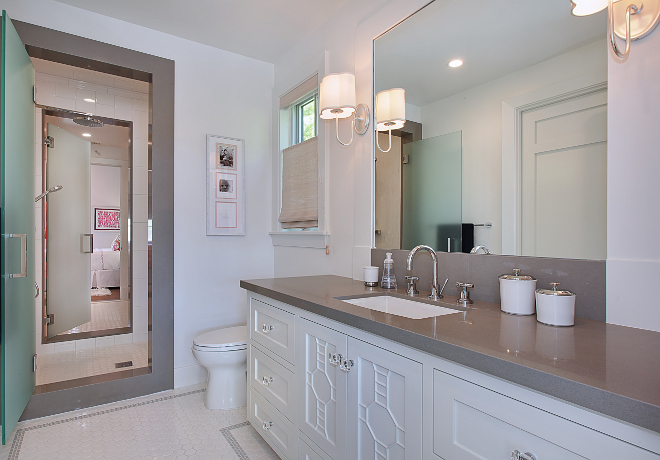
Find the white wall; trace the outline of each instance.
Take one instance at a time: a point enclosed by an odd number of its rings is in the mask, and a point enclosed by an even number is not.
[[[320,274],[332,274],[351,277],[358,271],[361,277],[361,266],[370,265],[370,250],[373,235],[372,196],[372,150],[373,134],[371,125],[367,135],[360,136],[356,134],[354,143],[347,148],[335,141],[334,123],[321,121],[320,129],[325,129],[328,164],[325,178],[329,195],[326,201],[329,233],[329,254],[323,249],[276,246],[275,251],[275,276],[298,276]],[[326,54],[326,73],[350,72],[357,76],[358,102],[373,107],[371,92],[371,40],[425,4],[425,0],[371,0],[360,2],[348,2],[319,26],[314,33],[304,38],[288,53],[275,63],[275,76],[272,133],[278,133],[279,97],[304,80],[315,71]],[[279,165],[278,140],[274,135],[272,163],[276,179]],[[273,183],[273,222],[278,211],[278,185],[275,179]],[[340,139],[350,139],[349,123],[340,123]],[[366,83],[369,90],[363,90]]]
[[[475,245],[484,244],[494,253],[502,254],[502,101],[584,75],[596,72],[607,73],[607,42],[603,40],[588,45],[471,89],[421,107],[422,131],[423,139],[463,130],[463,221],[477,223],[493,222],[492,229],[475,228]]]
[[[273,250],[268,233],[270,229],[272,178],[270,153],[273,65],[196,43],[48,0],[1,0],[0,5],[13,18],[54,29],[163,57],[176,61],[175,88],[175,286],[175,386],[191,384],[204,379],[204,374],[192,355],[190,349],[194,335],[220,326],[245,324],[247,313],[246,293],[239,287],[239,279],[272,277],[273,273]],[[205,154],[207,133],[246,139],[246,237],[207,237],[205,233]]]
[[[660,194],[660,182],[655,177],[660,169],[659,145],[660,93],[656,88],[660,77],[660,31],[655,30],[650,36],[632,45],[631,57],[625,64],[619,64],[610,56],[608,68],[608,250],[607,273],[607,317],[609,322],[660,331],[660,304],[652,294],[649,300],[634,294],[636,289],[649,289],[660,284],[660,246],[656,242],[660,219],[655,200]],[[373,139],[361,135],[349,149],[330,141],[329,195],[331,253],[327,257],[322,250],[299,248],[275,248],[275,274],[285,276],[326,273],[357,277],[360,265],[370,264],[364,242],[372,240],[373,224],[370,216],[372,199],[370,191],[373,181],[371,162]],[[355,72],[359,102],[371,101],[372,82],[372,49],[369,41],[421,7],[425,2],[394,0],[390,2],[375,2],[368,6],[348,3],[310,36],[304,38],[298,46],[275,64],[275,98],[310,74],[305,66],[329,50],[329,72]],[[273,139],[273,165],[277,168],[277,141]],[[277,119],[272,119],[276,133]],[[343,34],[334,34],[334,30],[341,30]]]
[[[660,170],[660,69],[660,29],[656,28],[650,35],[643,39],[632,43],[629,57],[626,62],[621,63],[610,54],[609,64],[608,123],[608,240],[607,279],[607,322],[660,331],[660,302],[653,292],[660,283],[660,245],[657,240],[660,230],[660,215],[658,201],[660,194],[660,182],[657,175]]]
[[[98,207],[103,208],[120,208],[120,183],[121,167],[101,165],[92,165],[90,186],[91,190],[91,207],[90,214],[92,217],[92,222],[91,226],[94,237],[94,244],[95,248],[107,248],[111,247],[113,241],[120,231],[98,230],[94,230],[93,220],[94,218],[94,208]]]

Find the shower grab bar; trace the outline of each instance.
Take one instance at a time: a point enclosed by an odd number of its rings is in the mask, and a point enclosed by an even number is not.
[[[484,227],[489,229],[492,228],[492,224],[491,222],[487,222],[484,224],[474,224],[474,227]]]
[[[84,253],[93,253],[93,234],[81,234],[81,252]],[[83,246],[84,244],[84,239],[85,235],[89,237],[89,249],[88,251],[84,250]]]
[[[28,256],[27,239],[27,234],[8,234],[8,238],[20,238],[21,249],[20,254],[21,254],[20,265],[20,273],[9,273],[8,276],[10,278],[18,278],[27,277],[27,260]]]

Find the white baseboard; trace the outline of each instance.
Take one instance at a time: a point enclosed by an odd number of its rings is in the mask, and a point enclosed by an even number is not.
[[[198,364],[195,365],[187,366],[174,369],[174,388],[178,388],[207,382],[207,373],[206,368]]]

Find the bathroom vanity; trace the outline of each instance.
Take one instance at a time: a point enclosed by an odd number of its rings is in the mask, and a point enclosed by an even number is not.
[[[538,324],[534,317],[517,317],[500,312],[498,304],[475,301],[471,309],[415,319],[360,307],[339,299],[385,295],[384,289],[366,287],[359,281],[330,275],[322,276],[241,281],[249,299],[248,420],[283,459],[333,459],[380,458],[431,459],[515,458],[540,460],[584,458],[597,459],[660,459],[660,334],[582,319],[572,328],[555,328]],[[430,304],[455,308],[455,298],[447,296],[441,301]],[[419,301],[427,302],[423,291]],[[393,295],[402,297],[403,288]]]

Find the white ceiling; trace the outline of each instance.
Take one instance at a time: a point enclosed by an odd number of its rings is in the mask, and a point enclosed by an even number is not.
[[[57,0],[59,2],[218,48],[271,63],[275,62],[298,42],[310,33],[344,4],[347,0],[153,0]]]
[[[434,2],[376,40],[375,61],[376,91],[402,86],[406,91],[406,101],[414,105],[422,106],[504,76],[605,37],[607,29],[605,11],[592,16],[575,17],[570,14],[571,6],[568,0],[452,0]],[[464,59],[464,66],[453,69],[446,64],[455,58]]]
[[[74,123],[72,119],[49,116],[46,116],[46,122],[56,126],[87,141],[109,147],[125,148],[129,148],[129,129],[125,127],[110,125],[106,125],[94,128],[82,126]],[[85,133],[91,134],[91,137],[85,137],[81,135]],[[92,146],[92,153],[94,150],[94,146]]]

